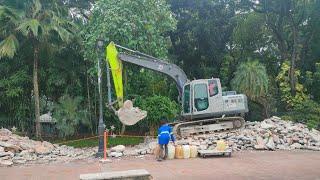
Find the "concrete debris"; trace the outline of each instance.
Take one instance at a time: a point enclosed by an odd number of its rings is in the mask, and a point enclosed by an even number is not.
[[[202,150],[213,149],[217,148],[217,141],[224,140],[228,147],[234,151],[251,150],[287,150],[302,149],[316,151],[320,151],[320,132],[317,130],[309,130],[305,125],[282,120],[277,117],[273,117],[260,122],[247,122],[244,128],[238,130],[206,134],[195,135],[177,140],[175,144],[182,145],[193,145]],[[59,146],[45,141],[41,142],[32,140],[27,137],[22,137],[12,133],[6,129],[0,129],[0,166],[6,166],[37,163],[64,162],[80,159],[85,159],[92,158],[97,151],[97,148],[75,148],[64,145]],[[157,147],[157,139],[148,138],[145,142],[133,147],[127,147],[120,145],[114,147],[108,150],[108,156],[114,158],[119,158],[125,156],[143,157],[148,154],[154,154]]]
[[[75,160],[80,159],[86,159],[93,156],[97,151],[96,148],[84,148],[82,149],[70,147],[64,145],[60,146],[45,141],[41,142],[32,140],[27,137],[22,137],[12,133],[9,129],[0,128],[0,166],[6,166],[26,164],[34,164],[56,162],[66,162]]]
[[[177,140],[177,145],[184,145],[188,144],[197,146],[197,148],[202,150],[213,149],[217,146],[217,140],[225,140],[227,144],[233,151],[250,150],[286,150],[303,149],[307,150],[320,151],[320,132],[314,129],[310,130],[305,125],[298,123],[294,123],[290,121],[285,121],[278,117],[275,116],[260,122],[247,122],[244,129],[225,132],[220,132],[216,133],[195,135],[181,139]],[[155,147],[149,144],[158,142],[154,139],[152,143],[137,146],[137,155],[145,154],[143,152],[149,148],[147,147]],[[146,151],[147,153],[150,151]]]
[[[124,152],[125,148],[125,146],[123,145],[118,145],[116,146],[111,148],[111,152],[116,152],[120,153]]]

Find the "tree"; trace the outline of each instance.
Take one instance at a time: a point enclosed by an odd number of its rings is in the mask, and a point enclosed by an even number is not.
[[[72,37],[75,26],[67,18],[67,11],[59,6],[58,1],[34,0],[28,0],[21,4],[24,8],[20,9],[14,9],[8,6],[0,6],[0,10],[1,24],[6,24],[1,29],[1,36],[3,39],[0,44],[0,57],[7,57],[12,58],[18,50],[19,46],[24,43],[29,43],[32,45],[33,55],[33,90],[35,105],[36,133],[37,138],[41,137],[39,94],[38,76],[39,58],[39,53],[44,44],[49,45],[59,44],[59,41],[65,42],[69,41]]]
[[[267,117],[268,115],[267,108],[268,104],[267,100],[268,92],[268,84],[269,82],[267,74],[266,69],[263,65],[256,60],[254,61],[248,61],[244,63],[240,64],[240,66],[236,69],[238,70],[234,73],[234,77],[231,82],[231,85],[234,89],[247,95],[249,99],[258,103],[264,106],[266,114]]]
[[[170,36],[173,44],[172,53],[176,59],[176,64],[180,64],[191,79],[196,78],[205,78],[218,77],[224,55],[228,49],[228,44],[231,38],[234,24],[232,19],[235,15],[235,1],[225,0],[220,1],[208,0],[193,1],[177,0],[170,0],[171,8],[176,15],[178,22],[176,31],[172,32]]]
[[[84,41],[85,51],[84,55],[87,60],[95,61],[100,55],[95,50],[96,48],[97,39],[103,39],[106,44],[113,40],[117,44],[157,57],[165,58],[168,52],[167,51],[170,40],[168,36],[169,32],[175,29],[176,21],[165,0],[150,0],[132,1],[110,0],[99,0],[94,6],[93,12],[87,25],[84,31]],[[133,76],[140,76],[140,68],[134,68],[133,65],[125,65],[125,74],[133,74]],[[141,79],[141,85],[145,86],[150,84],[150,78],[145,81]],[[125,85],[130,87],[130,82],[128,79],[128,84]]]
[[[295,74],[297,66],[302,59],[304,54],[305,49],[309,44],[315,34],[315,32],[312,27],[317,19],[316,14],[318,13],[319,5],[320,5],[319,1],[308,1],[286,0],[282,1],[274,0],[262,1],[244,0],[243,2],[249,5],[250,9],[265,16],[265,23],[268,28],[272,33],[271,40],[276,44],[278,49],[278,53],[281,59],[281,63],[285,61],[290,61],[290,69],[289,73],[290,87],[290,92],[291,96],[295,96],[297,90],[295,85],[297,80],[295,77]]]
[[[68,136],[74,135],[79,126],[82,125],[88,126],[91,130],[92,129],[91,124],[88,117],[88,112],[82,108],[81,104],[82,102],[82,98],[78,96],[78,97],[73,98],[68,95],[64,95],[66,96],[62,96],[59,100],[59,103],[55,104],[53,116],[56,120],[56,126],[59,131],[59,135],[64,138]]]
[[[290,71],[290,62],[286,61],[281,65],[281,70],[276,78],[276,80],[279,84],[279,86],[281,94],[281,101],[285,103],[287,111],[288,110],[289,110],[308,99],[307,95],[305,93],[306,90],[302,84],[298,81],[302,73],[298,70],[295,71],[294,75],[296,80],[294,85],[295,85],[296,92],[295,96],[291,96],[290,85],[290,79],[288,78]]]

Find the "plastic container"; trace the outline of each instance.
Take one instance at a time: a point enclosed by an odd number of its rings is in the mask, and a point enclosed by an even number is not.
[[[194,158],[197,157],[198,152],[197,151],[197,147],[193,145],[191,146],[190,147],[190,158]]]
[[[218,140],[217,143],[217,145],[216,150],[219,151],[225,151],[227,147],[226,142],[222,140]]]
[[[182,146],[183,152],[183,158],[186,159],[190,158],[190,146],[188,145],[184,145]]]
[[[174,159],[175,155],[175,146],[171,145],[173,144],[168,144],[168,159]]]
[[[177,145],[175,148],[175,158],[178,159],[183,159],[184,158],[182,146],[181,145]]]

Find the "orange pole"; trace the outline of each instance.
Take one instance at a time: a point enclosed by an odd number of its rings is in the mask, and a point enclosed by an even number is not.
[[[107,158],[107,154],[106,156],[107,152],[107,131],[104,131],[104,160],[108,159]]]

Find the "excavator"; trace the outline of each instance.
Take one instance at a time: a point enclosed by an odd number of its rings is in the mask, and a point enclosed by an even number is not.
[[[174,133],[179,137],[186,137],[190,135],[197,134],[217,132],[221,131],[239,129],[243,127],[245,122],[244,116],[248,111],[247,97],[243,94],[238,94],[234,91],[227,91],[223,92],[219,78],[188,80],[187,75],[179,66],[143,53],[120,46],[111,42],[106,48],[106,60],[111,70],[118,103],[120,107],[123,106],[122,62],[129,63],[164,74],[170,77],[175,83],[179,92],[179,100],[181,103],[182,111],[178,119],[172,123]],[[137,122],[146,116],[129,116],[132,118],[137,118],[132,121]],[[117,48],[122,49],[122,51],[118,52]]]

